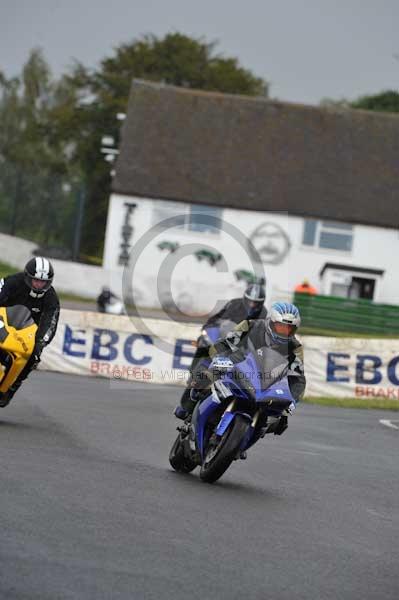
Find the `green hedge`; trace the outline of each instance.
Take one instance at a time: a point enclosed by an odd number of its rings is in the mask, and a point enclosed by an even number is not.
[[[306,328],[346,332],[350,333],[369,334],[385,336],[399,336],[399,306],[374,303],[370,300],[342,298],[331,296],[311,295],[299,293],[295,293],[294,302],[300,310],[302,319],[302,325]]]

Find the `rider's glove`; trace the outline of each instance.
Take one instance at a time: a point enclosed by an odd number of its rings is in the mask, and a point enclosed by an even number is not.
[[[231,350],[233,351],[237,350],[242,334],[242,332],[240,332],[232,331],[227,334],[224,341],[225,341]]]
[[[203,329],[200,336],[197,340],[197,347],[200,348],[209,348],[212,344],[212,342],[208,335],[207,330]]]
[[[44,346],[44,343],[41,341],[36,341],[33,352],[32,353],[32,357],[35,364],[39,363]]]

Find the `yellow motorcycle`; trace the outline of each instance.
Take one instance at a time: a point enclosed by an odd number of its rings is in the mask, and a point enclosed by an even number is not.
[[[24,306],[18,305],[7,307],[0,307],[0,407],[5,407],[8,403],[8,391],[10,387],[16,380],[27,363],[34,349],[37,326],[32,318],[30,310]]]

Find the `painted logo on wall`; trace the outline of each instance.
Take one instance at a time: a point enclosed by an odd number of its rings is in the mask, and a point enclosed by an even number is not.
[[[268,222],[264,222],[255,229],[249,237],[251,243],[261,259],[262,263],[269,264],[281,264],[288,254],[292,244],[287,234],[281,226],[275,223]],[[250,244],[250,251],[252,251]]]

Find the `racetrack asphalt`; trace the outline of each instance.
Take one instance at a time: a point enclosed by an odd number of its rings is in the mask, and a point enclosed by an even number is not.
[[[396,600],[399,596],[399,489],[398,466],[399,431],[380,425],[379,418],[391,419],[389,411],[341,409],[300,404],[287,429],[282,437],[268,436],[249,451],[247,461],[236,461],[220,481],[212,485],[201,483],[196,470],[190,475],[175,474],[168,465],[168,452],[176,434],[176,422],[171,412],[181,391],[177,387],[136,384],[39,372],[33,374],[10,405],[0,411],[0,493],[0,598],[10,600],[101,599],[302,600]]]

